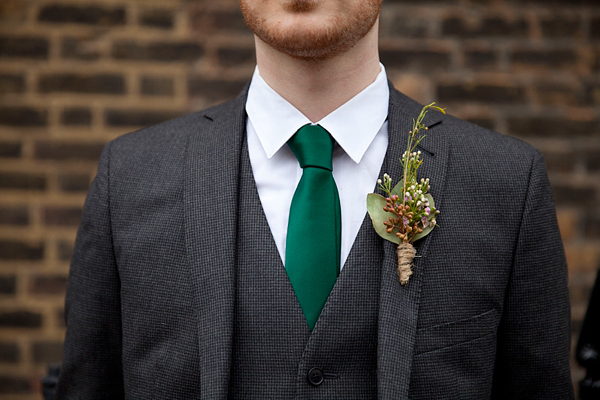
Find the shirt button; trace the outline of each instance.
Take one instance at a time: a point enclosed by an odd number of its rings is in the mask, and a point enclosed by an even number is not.
[[[316,386],[320,385],[323,381],[324,379],[324,375],[321,369],[314,367],[309,370],[308,375],[308,379],[311,384],[315,386]]]

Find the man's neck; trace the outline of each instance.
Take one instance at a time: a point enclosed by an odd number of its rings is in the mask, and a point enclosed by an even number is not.
[[[272,88],[313,122],[317,122],[342,105],[364,89],[374,81],[380,71],[378,51],[378,24],[376,23],[369,33],[364,37],[352,48],[346,52],[326,60],[301,60],[275,50],[257,37],[255,37],[256,46],[257,62],[261,76]]]

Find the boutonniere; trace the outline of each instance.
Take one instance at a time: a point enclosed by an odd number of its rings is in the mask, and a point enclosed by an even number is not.
[[[372,221],[375,230],[381,237],[398,245],[397,251],[399,280],[402,285],[407,284],[412,272],[412,265],[416,252],[413,243],[429,234],[437,225],[436,218],[440,211],[435,208],[434,200],[429,193],[430,185],[429,178],[422,178],[418,182],[417,177],[418,170],[422,163],[421,152],[416,149],[425,136],[422,131],[428,130],[423,121],[429,109],[435,109],[445,114],[445,110],[432,103],[422,109],[417,119],[413,121],[413,126],[408,135],[406,151],[400,160],[403,168],[403,178],[394,186],[391,177],[386,173],[378,182],[379,188],[385,193],[386,197],[373,193],[367,195],[367,209]]]

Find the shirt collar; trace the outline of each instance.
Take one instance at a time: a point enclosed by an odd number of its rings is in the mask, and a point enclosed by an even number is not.
[[[335,140],[354,162],[359,163],[379,130],[387,118],[389,101],[389,89],[386,77],[385,69],[381,63],[381,70],[373,83],[317,123],[327,130]],[[256,67],[249,89],[246,105],[246,110],[249,119],[257,134],[267,157],[271,158],[292,136],[299,128],[311,121],[270,87],[260,75],[258,67]]]

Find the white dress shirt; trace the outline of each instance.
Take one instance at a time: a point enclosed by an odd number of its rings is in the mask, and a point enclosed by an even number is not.
[[[359,230],[366,215],[366,195],[374,191],[388,144],[387,120],[389,100],[389,90],[385,70],[381,64],[381,70],[373,83],[317,123],[327,130],[335,140],[333,156],[333,175],[339,192],[341,211],[341,269],[344,265]],[[247,137],[250,161],[260,200],[280,256],[285,266],[285,248],[290,206],[297,185],[302,175],[302,171],[296,158],[286,143],[299,128],[312,122],[270,87],[261,76],[257,66],[250,84],[246,106],[247,116]]]

